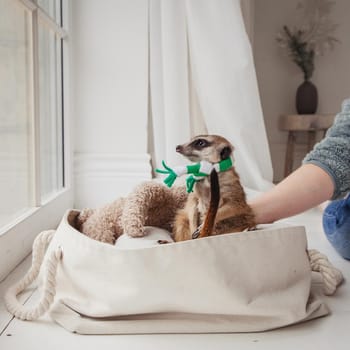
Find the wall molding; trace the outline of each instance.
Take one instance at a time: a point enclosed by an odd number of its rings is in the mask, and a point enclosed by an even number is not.
[[[74,159],[75,199],[75,207],[79,209],[85,207],[97,207],[103,205],[129,193],[138,183],[152,179],[152,171],[149,154],[123,154],[101,153],[76,153]]]
[[[120,177],[130,176],[137,177],[146,177],[151,174],[150,158],[149,154],[119,154],[99,153],[101,154],[76,153],[74,159],[74,172],[76,176],[91,176],[108,177],[113,176]]]

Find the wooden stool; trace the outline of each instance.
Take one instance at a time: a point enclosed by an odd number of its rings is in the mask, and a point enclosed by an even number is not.
[[[311,151],[316,141],[316,135],[318,131],[322,131],[324,137],[328,128],[332,126],[335,116],[336,115],[326,115],[314,114],[300,115],[296,114],[294,115],[282,115],[280,118],[280,129],[288,132],[288,137],[286,153],[285,159],[285,163],[284,176],[288,176],[292,172],[294,160],[294,149],[296,137],[297,132],[308,132],[308,152]]]

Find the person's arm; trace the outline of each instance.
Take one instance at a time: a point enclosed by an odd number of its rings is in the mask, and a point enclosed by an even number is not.
[[[304,164],[299,168],[278,184],[270,191],[266,192],[254,199],[249,203],[252,208],[255,215],[256,224],[270,223],[280,219],[295,215],[313,207],[331,198],[334,192],[334,182],[327,172],[315,165],[311,164]]]
[[[301,167],[296,170],[271,190],[259,196],[250,203],[256,217],[257,224],[268,223],[300,213],[317,205],[329,199],[335,199],[340,198],[350,191],[350,99],[346,99],[342,105],[342,110],[337,116],[333,125],[328,131],[325,138],[319,143],[315,145],[314,149],[306,156]]]

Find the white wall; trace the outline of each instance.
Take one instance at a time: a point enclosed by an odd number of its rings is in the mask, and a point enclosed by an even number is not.
[[[284,157],[287,134],[278,129],[278,119],[280,114],[291,113],[296,113],[295,106],[295,92],[303,77],[300,70],[284,55],[275,42],[276,33],[286,24],[291,26],[294,22],[295,8],[298,0],[281,1],[277,0],[255,1],[254,46],[254,53],[259,87],[274,169],[274,178],[278,181],[283,177]],[[340,109],[342,100],[350,96],[350,70],[349,66],[350,50],[350,23],[349,19],[350,7],[350,2],[346,0],[337,0],[332,15],[334,22],[338,23],[337,37],[341,42],[334,51],[316,59],[315,73],[312,80],[318,88],[319,100],[318,113],[337,113]],[[300,161],[305,154],[306,144],[297,148],[297,156]],[[302,137],[300,142],[305,141]]]
[[[151,178],[151,171],[147,149],[148,78],[148,2],[143,0],[74,0],[72,12],[72,54],[73,94],[75,121],[75,204],[77,208],[99,206],[129,192],[133,186],[142,180]]]

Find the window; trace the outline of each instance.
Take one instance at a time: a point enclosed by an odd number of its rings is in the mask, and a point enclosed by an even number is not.
[[[29,137],[31,126],[30,100],[29,67],[28,59],[30,55],[29,40],[29,16],[26,11],[13,5],[10,0],[0,0],[1,7],[0,18],[0,92],[0,167],[1,171],[0,186],[1,199],[0,204],[0,225],[2,226],[27,209],[32,201],[30,187],[30,159],[33,153]]]
[[[71,193],[69,171],[68,114],[67,100],[68,78],[66,72],[68,47],[66,41],[67,35],[66,16],[68,16],[68,0],[0,0],[0,184],[0,280],[29,252],[33,239],[41,230],[55,227],[65,208],[71,206]]]

